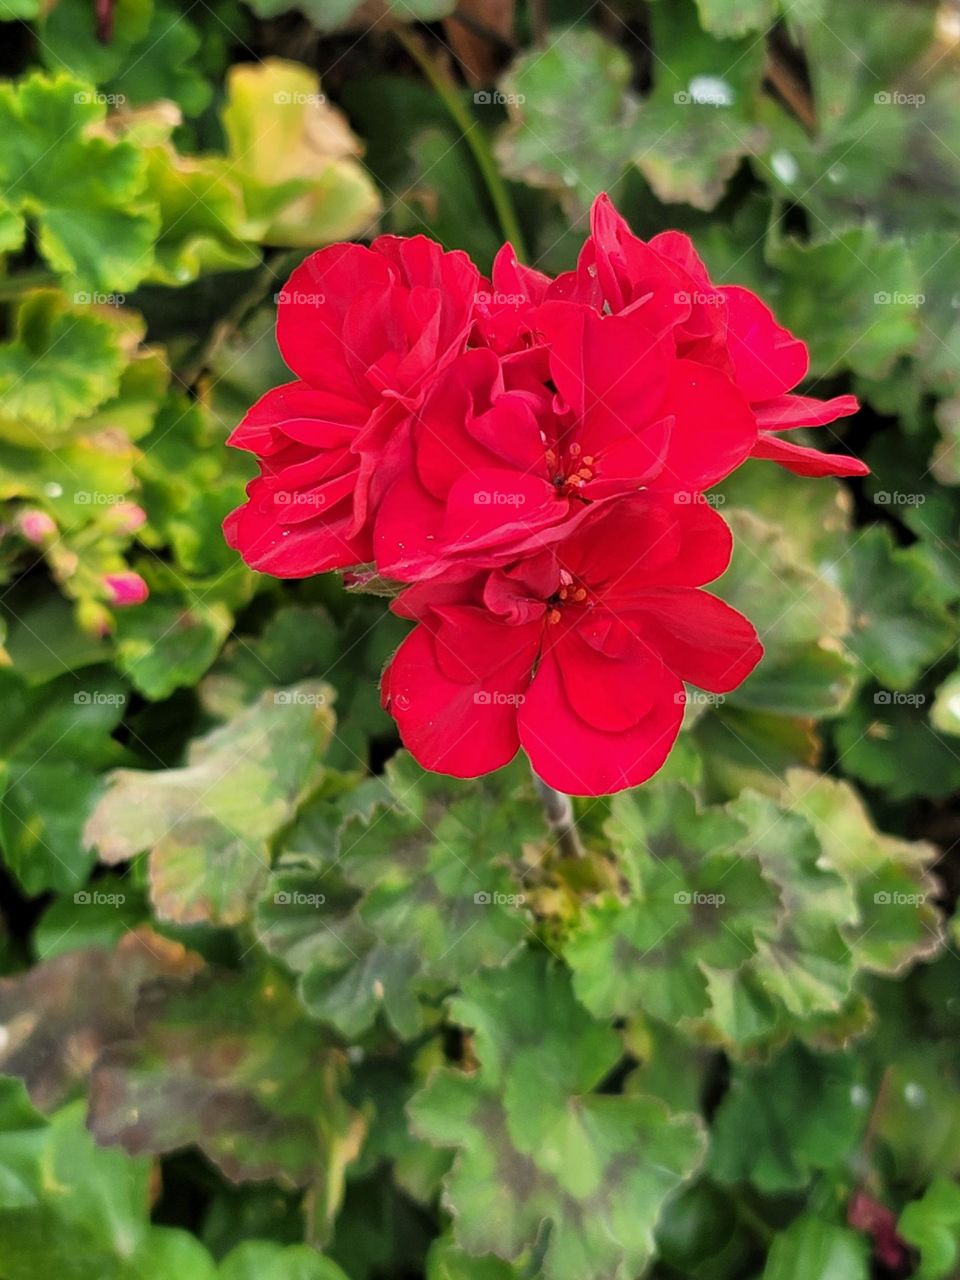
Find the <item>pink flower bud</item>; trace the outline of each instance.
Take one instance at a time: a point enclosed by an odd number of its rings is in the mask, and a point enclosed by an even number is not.
[[[125,607],[139,604],[146,600],[149,594],[149,590],[145,581],[139,574],[130,571],[105,575],[103,580],[110,603],[119,607]]]
[[[118,532],[127,534],[134,533],[144,525],[147,519],[147,515],[143,508],[133,502],[121,502],[111,511],[113,523]]]
[[[19,513],[16,519],[16,527],[21,536],[27,541],[34,545],[42,545],[57,533],[57,526],[54,520],[46,513],[38,509],[25,509]]]

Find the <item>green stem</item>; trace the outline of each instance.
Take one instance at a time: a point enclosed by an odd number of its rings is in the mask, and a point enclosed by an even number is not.
[[[219,320],[194,356],[178,374],[181,385],[187,388],[193,387],[250,313],[263,301],[272,286],[281,286],[292,268],[305,256],[306,250],[298,249],[274,253],[257,271],[249,288],[241,294],[223,317]]]
[[[427,53],[418,39],[404,28],[397,26],[392,29],[398,41],[419,66],[441,99],[460,130],[481,172],[505,238],[512,244],[518,260],[522,263],[527,260],[523,237],[509,193],[497,167],[486,136],[462,100],[456,86],[434,58]]]
[[[562,855],[568,858],[581,858],[584,852],[577,829],[571,798],[567,795],[556,790],[533,773],[534,783],[543,808],[548,826]]]
[[[767,1246],[771,1243],[776,1233],[751,1207],[741,1201],[736,1201],[736,1214],[746,1226]]]

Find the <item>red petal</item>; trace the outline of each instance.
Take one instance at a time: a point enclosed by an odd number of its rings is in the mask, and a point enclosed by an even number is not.
[[[463,553],[522,540],[531,533],[558,524],[570,513],[568,500],[558,498],[556,489],[542,477],[514,470],[486,468],[461,476],[448,495],[442,537],[447,549],[455,553]]]
[[[345,358],[342,336],[345,313],[359,292],[368,289],[387,290],[394,275],[384,257],[362,246],[350,244],[336,244],[312,254],[293,273],[279,296],[277,318],[277,341],[285,361],[300,377],[348,400],[357,395],[355,380]]]
[[[554,656],[561,668],[564,687],[572,710],[590,726],[609,732],[620,732],[635,726],[652,708],[657,688],[662,684],[664,676],[663,663],[654,651],[640,642],[625,628],[621,626],[627,640],[624,653],[612,656],[598,650],[582,632],[584,626],[589,628],[595,620],[590,619],[565,629],[553,647]]]
[[[366,540],[353,537],[350,532],[350,514],[334,519],[323,517],[290,526],[284,523],[283,507],[276,504],[273,495],[265,490],[262,480],[256,479],[248,487],[249,501],[226,517],[223,527],[227,544],[238,551],[250,568],[281,578],[300,578],[334,569],[348,568],[371,559],[371,550]]]
[[[749,456],[757,437],[756,423],[748,403],[735,385],[721,371],[687,360],[677,360],[673,367],[666,400],[674,419],[669,439],[664,469],[652,482],[653,487],[681,491],[698,492],[711,486],[728,475]]]
[[[344,403],[333,404],[330,397],[297,380],[271,389],[254,404],[228,438],[229,445],[263,456],[276,452],[290,439],[324,448],[347,443],[355,434],[355,428],[347,414],[356,411],[357,406]],[[341,412],[341,416],[330,417],[330,409]]]
[[[591,509],[578,528],[558,547],[558,557],[574,578],[601,593],[612,608],[628,607],[637,594],[658,586],[699,586],[719,576],[728,565],[733,541],[725,521],[703,500],[690,501],[690,496],[648,492],[612,500]]]
[[[752,452],[751,457],[772,460],[795,474],[813,477],[840,476],[855,476],[869,474],[869,467],[858,459],[848,455],[831,454],[783,440],[762,431]]]
[[[683,680],[715,693],[725,693],[735,688],[746,678],[761,659],[763,650],[753,626],[745,617],[715,596],[700,590],[660,588],[644,598],[638,596],[631,605],[650,644],[659,651],[666,666]]]
[[[809,360],[806,345],[778,323],[769,308],[750,290],[736,286],[728,286],[720,290],[727,302],[727,344],[740,390],[750,402],[770,400],[791,389],[806,376]]]
[[[374,553],[377,566],[384,575],[403,580],[416,575],[418,567],[425,561],[436,559],[439,535],[445,507],[424,489],[415,476],[407,474],[397,479],[380,502],[374,521]]]
[[[683,684],[666,670],[661,683],[653,689],[651,710],[632,728],[611,733],[591,726],[573,710],[563,684],[560,668],[554,657],[548,655],[542,660],[519,713],[519,738],[536,774],[548,784],[566,793],[596,796],[609,794],[644,782],[662,766],[678,734],[683,714]]]
[[[837,419],[857,413],[860,407],[855,395],[842,395],[825,401],[812,397],[796,395],[784,395],[752,406],[759,427],[769,431],[824,426]]]
[[[474,661],[474,678],[469,682],[453,680],[443,672],[437,654],[437,639],[424,624],[417,627],[400,647],[383,676],[382,701],[396,720],[404,744],[424,768],[461,777],[475,777],[508,764],[518,749],[517,711],[530,677],[541,630],[539,623],[526,627],[508,627],[481,617],[450,632],[454,639],[443,639],[444,646],[455,644],[460,661]]]
[[[673,356],[672,341],[656,335],[640,310],[626,315],[601,317],[585,306],[560,302],[548,302],[540,310],[539,326],[550,344],[550,366],[559,394],[577,418],[577,438],[585,455],[597,455],[606,446],[658,422],[668,410],[662,408]]]

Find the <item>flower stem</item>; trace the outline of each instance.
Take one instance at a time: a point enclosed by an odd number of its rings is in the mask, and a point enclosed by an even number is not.
[[[513,245],[518,261],[525,263],[527,258],[523,237],[510,195],[498,169],[485,134],[464,103],[451,76],[439,62],[427,52],[418,38],[399,24],[393,27],[395,37],[422,70],[460,129],[484,180],[504,236]]]
[[[565,857],[574,858],[583,857],[584,852],[576,826],[571,798],[547,784],[535,774],[533,774],[535,786],[543,807],[548,826],[557,846]]]

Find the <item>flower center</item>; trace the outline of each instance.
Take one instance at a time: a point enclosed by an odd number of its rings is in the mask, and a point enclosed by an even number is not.
[[[595,477],[597,460],[593,455],[583,455],[581,445],[573,441],[565,450],[558,448],[547,448],[545,452],[546,461],[552,482],[556,487],[560,496],[573,496]]]
[[[557,624],[561,619],[563,610],[572,606],[585,605],[589,600],[589,593],[586,587],[576,581],[568,571],[564,569],[560,571],[560,585],[558,590],[547,602],[547,621],[551,624]]]

